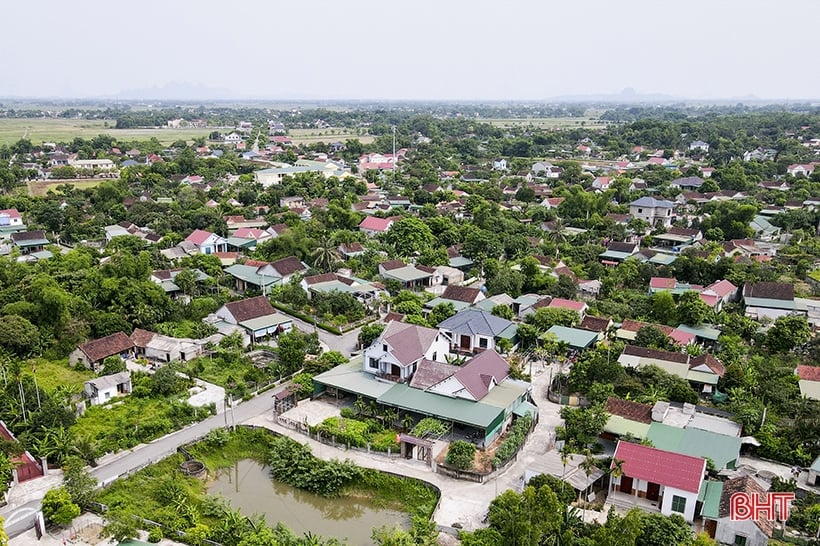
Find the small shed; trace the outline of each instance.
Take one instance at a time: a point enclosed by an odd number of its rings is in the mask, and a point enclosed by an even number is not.
[[[298,402],[296,394],[287,389],[277,392],[273,395],[274,401],[274,415],[279,415],[297,406]]]

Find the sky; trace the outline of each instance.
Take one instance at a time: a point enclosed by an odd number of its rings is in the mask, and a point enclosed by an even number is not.
[[[819,0],[690,0],[682,3],[665,0],[412,0],[401,2],[386,0],[244,0],[233,2],[210,0],[140,0],[136,2],[31,0],[4,5],[0,36],[0,97],[115,97],[139,89],[147,99],[154,89],[188,87],[193,99],[209,97],[310,100],[322,99],[457,100],[544,100],[557,97],[609,94],[632,88],[642,93],[693,99],[726,99],[752,96],[763,99],[820,99],[820,73],[815,32],[820,16]]]

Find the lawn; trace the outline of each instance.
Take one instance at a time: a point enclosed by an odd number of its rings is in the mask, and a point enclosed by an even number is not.
[[[47,392],[53,392],[58,386],[63,385],[75,386],[78,392],[82,390],[84,382],[97,376],[92,371],[88,370],[79,371],[69,365],[67,359],[54,361],[43,359],[34,359],[33,361],[36,371],[36,379],[39,387]],[[29,375],[33,374],[29,371],[31,367],[24,366],[23,369]]]
[[[363,144],[372,143],[376,138],[371,135],[359,135],[353,130],[346,128],[328,128],[324,129],[289,129],[288,134],[294,144],[308,144],[320,142],[327,144],[338,141],[344,142],[349,139],[357,139]]]
[[[0,122],[0,144],[11,144],[22,138],[26,138],[36,145],[44,142],[70,142],[76,137],[91,138],[101,134],[108,134],[120,141],[145,140],[155,137],[162,143],[167,145],[181,139],[189,142],[198,137],[207,137],[215,128],[198,128],[178,129],[158,128],[136,129],[114,129],[115,121],[42,118],[2,118]]]
[[[69,184],[79,190],[91,188],[95,187],[106,179],[73,179],[71,180],[57,180],[47,181],[29,182],[28,185],[30,195],[35,196],[45,196],[50,191],[58,192],[56,188],[63,184]]]

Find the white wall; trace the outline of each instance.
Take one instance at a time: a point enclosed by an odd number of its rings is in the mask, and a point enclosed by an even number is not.
[[[734,544],[736,535],[746,536],[746,546],[766,546],[768,543],[768,538],[752,520],[743,520],[735,521],[728,518],[723,518],[717,521],[715,540],[720,543]]]
[[[663,486],[661,489],[662,496],[661,513],[665,515],[670,515],[678,512],[672,512],[672,503],[673,495],[685,498],[686,500],[685,511],[682,515],[687,522],[692,522],[694,518],[695,506],[697,502],[697,498],[698,494],[682,490],[667,486]]]

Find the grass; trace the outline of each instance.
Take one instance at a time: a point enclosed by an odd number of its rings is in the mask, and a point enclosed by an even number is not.
[[[810,278],[816,281],[820,282],[820,269],[816,269],[816,270],[811,271],[808,275]]]
[[[371,135],[358,135],[356,132],[346,128],[329,128],[325,129],[289,129],[288,135],[295,144],[308,144],[320,142],[327,144],[338,141],[343,142],[349,139],[357,139],[363,144],[372,143],[376,138]]]
[[[153,398],[142,398],[133,394],[116,400],[113,404],[89,407],[71,428],[71,432],[76,436],[98,442],[101,452],[112,452],[131,448],[141,443],[150,441],[189,424],[203,419],[211,415],[207,409],[197,409],[180,402],[167,399]]]
[[[79,180],[57,180],[49,181],[29,182],[28,187],[30,195],[35,196],[45,196],[50,191],[58,193],[57,187],[64,184],[69,184],[75,188],[81,190],[95,187],[107,179],[81,179]]]
[[[181,370],[185,373],[191,372],[197,377],[205,381],[227,388],[233,384],[245,382],[245,374],[254,370],[254,367],[248,359],[243,358],[235,359],[225,359],[218,356],[214,357],[201,357],[187,363]],[[199,365],[203,368],[198,369]]]
[[[36,379],[39,387],[47,392],[53,392],[59,385],[67,385],[74,386],[82,390],[84,381],[95,378],[96,374],[89,370],[78,371],[70,366],[67,359],[53,361],[39,358],[32,361],[36,368]],[[30,368],[24,367],[24,373],[31,376]]]
[[[168,145],[177,140],[185,140],[189,142],[198,137],[207,137],[215,128],[199,128],[177,129],[158,128],[136,129],[114,129],[115,121],[43,118],[1,118],[0,123],[0,144],[11,144],[23,138],[28,138],[33,144],[40,144],[44,142],[71,142],[75,137],[92,138],[101,134],[108,134],[120,141],[145,140],[155,137],[164,145]]]

